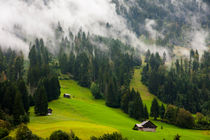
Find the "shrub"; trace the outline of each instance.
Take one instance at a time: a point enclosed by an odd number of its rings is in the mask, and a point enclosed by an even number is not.
[[[7,129],[1,128],[0,129],[0,139],[4,138],[4,137],[8,136],[9,132]]]
[[[165,119],[170,123],[175,124],[176,121],[177,109],[176,107],[172,105],[168,105],[165,113],[164,119]]]
[[[50,139],[51,140],[80,140],[75,134],[72,130],[69,135],[68,133],[67,133],[60,130],[56,130],[58,131],[55,131],[51,134]]]
[[[11,124],[9,122],[2,120],[0,120],[0,128],[4,128],[9,130],[11,128]]]
[[[100,92],[99,85],[94,82],[93,81],[90,88],[92,95],[93,95],[95,99],[99,99],[103,97],[102,96]]]
[[[117,132],[115,132],[111,134],[105,134],[102,136],[101,136],[98,138],[94,136],[93,136],[89,139],[94,140],[127,140],[127,138],[123,138],[121,134]]]
[[[180,140],[180,138],[181,136],[177,134],[176,136],[175,134],[174,140]]]
[[[194,119],[191,113],[190,112],[185,110],[186,109],[181,108],[180,110],[179,108],[179,111],[177,115],[177,119],[176,124],[181,127],[186,128],[193,128],[194,124]]]
[[[80,140],[79,137],[77,137],[73,131],[70,131],[70,135],[68,136],[70,136],[70,140]]]
[[[60,130],[53,132],[50,137],[50,140],[70,140],[70,137],[67,133]]]
[[[13,138],[9,136],[7,136],[1,139],[2,140],[13,140]]]
[[[16,140],[39,140],[42,139],[37,136],[31,133],[33,132],[24,124],[20,124],[22,125],[19,125],[16,133]]]

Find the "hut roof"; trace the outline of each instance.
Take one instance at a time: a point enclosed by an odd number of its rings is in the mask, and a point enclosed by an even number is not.
[[[154,128],[158,127],[149,120],[146,121],[141,122],[143,123],[137,124],[136,125],[137,127],[142,128],[142,127],[145,128]]]

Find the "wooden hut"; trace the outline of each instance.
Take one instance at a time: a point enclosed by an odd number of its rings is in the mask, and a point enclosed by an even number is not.
[[[54,111],[50,108],[48,108],[48,115],[52,115],[52,111]]]
[[[66,93],[62,96],[65,98],[71,98],[71,95]]]
[[[139,124],[135,124],[134,128],[132,129],[142,131],[152,132],[156,132],[156,128],[158,127],[149,120],[148,120],[146,121],[145,121]]]

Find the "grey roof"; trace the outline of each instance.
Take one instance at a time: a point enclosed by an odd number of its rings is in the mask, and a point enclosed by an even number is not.
[[[148,122],[150,121],[148,120],[146,121],[141,122],[143,123],[137,124],[135,125],[138,127],[142,127]]]

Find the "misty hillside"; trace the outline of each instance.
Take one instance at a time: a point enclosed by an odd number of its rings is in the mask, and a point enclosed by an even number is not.
[[[68,31],[69,29],[75,34],[81,29],[87,33],[108,37],[119,39],[126,43],[143,51],[148,49],[168,52],[168,50],[164,49],[169,47],[171,50],[174,46],[178,46],[196,49],[202,52],[208,48],[210,36],[209,34],[210,18],[209,0],[152,0],[154,1],[146,0],[103,0],[99,1],[93,0],[86,1],[80,0],[74,1],[76,0],[34,0],[9,0],[5,2],[1,1],[0,6],[1,10],[0,17],[1,22],[0,27],[0,42],[1,46],[21,49],[28,52],[28,44],[33,41],[36,37],[44,39],[50,46],[56,50],[56,41],[55,30],[59,21],[64,30],[65,36],[68,36]]]
[[[124,0],[112,0],[116,5],[116,10],[118,14],[126,18],[129,27],[139,36],[143,35],[151,39],[155,40],[158,45],[170,46],[177,45],[189,47],[195,47],[199,43],[203,43],[203,48],[205,45],[205,41],[209,40],[209,38],[210,14],[209,4],[208,1],[196,0],[152,0],[154,1],[146,0],[130,0],[132,1]],[[202,39],[203,42],[197,42]]]
[[[0,140],[124,140],[199,140],[209,140],[210,136],[210,0],[0,0]]]

